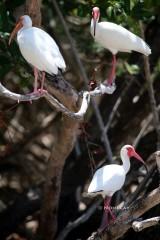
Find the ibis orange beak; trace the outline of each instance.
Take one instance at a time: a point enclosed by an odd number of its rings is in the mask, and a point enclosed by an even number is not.
[[[9,44],[10,46],[11,42],[15,36],[18,31],[23,27],[23,25],[21,20],[19,20],[16,25],[11,34],[10,33]]]
[[[139,154],[134,150],[132,150],[131,156],[134,157],[141,162],[144,166],[147,172],[148,172],[147,165],[146,164]]]

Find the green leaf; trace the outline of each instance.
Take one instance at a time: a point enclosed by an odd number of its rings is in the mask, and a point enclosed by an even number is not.
[[[133,64],[131,65],[126,62],[124,62],[125,67],[129,73],[129,74],[133,75],[134,74],[138,74],[140,69],[139,70],[139,66],[135,64]]]
[[[107,9],[107,15],[111,18],[113,14],[113,7],[111,6],[110,5]]]

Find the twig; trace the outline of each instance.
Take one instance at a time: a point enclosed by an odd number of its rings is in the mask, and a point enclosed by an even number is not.
[[[74,55],[76,61],[80,70],[82,76],[84,80],[86,87],[88,88],[89,79],[88,78],[84,67],[80,59],[75,46],[74,42],[70,33],[68,27],[62,14],[56,1],[57,0],[51,0],[61,22],[64,28],[64,30],[69,41],[71,46],[72,51]],[[105,134],[104,127],[103,119],[102,118],[96,102],[95,101],[91,101],[92,105],[93,105],[93,109],[95,113],[100,130],[103,137],[103,141],[106,152],[108,156],[109,162],[112,162],[112,152],[109,140],[107,134]]]
[[[59,235],[56,240],[62,240],[66,238],[66,237],[70,232],[81,224],[87,221],[93,214],[96,210],[98,206],[102,203],[102,199],[100,199],[97,201],[87,209],[87,211],[77,219],[75,221],[71,222],[70,221],[67,225]]]
[[[150,101],[151,108],[153,113],[153,121],[154,125],[157,135],[157,150],[160,149],[160,122],[158,113],[157,109],[156,102],[154,94],[153,84],[152,84],[150,68],[149,59],[148,57],[144,55],[143,57],[144,63],[144,67],[145,75],[148,86],[148,90]],[[145,40],[144,29],[143,24],[140,20],[139,24],[140,24],[141,35],[144,40]]]
[[[155,217],[141,221],[134,221],[132,224],[132,228],[135,230],[133,231],[139,232],[146,228],[157,225],[158,224],[160,224],[160,216],[156,217]]]

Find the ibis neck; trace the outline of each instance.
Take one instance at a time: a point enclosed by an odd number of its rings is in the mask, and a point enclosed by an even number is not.
[[[122,158],[123,165],[122,165],[126,174],[127,174],[130,169],[130,160],[127,154],[126,154],[122,152],[121,153],[121,160]]]
[[[23,33],[23,31],[30,28],[31,27],[26,26],[28,27],[24,26],[17,32],[17,39],[19,35],[20,37],[21,33]]]

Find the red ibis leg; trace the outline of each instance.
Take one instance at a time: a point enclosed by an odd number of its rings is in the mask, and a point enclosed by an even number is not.
[[[39,88],[40,93],[42,93],[42,94],[48,91],[44,90],[44,86],[45,76],[45,72],[42,72],[41,86],[40,90]]]
[[[113,221],[117,220],[116,219],[116,218],[111,209],[110,203],[111,201],[111,197],[107,197],[106,199],[105,197],[104,204],[104,212],[101,224],[99,229],[97,230],[99,231],[103,231],[109,224],[109,214],[110,214]]]
[[[99,229],[98,227],[98,232],[101,232],[105,230],[105,229],[109,224],[109,212],[108,211],[104,211],[103,214],[102,220]]]
[[[39,73],[38,69],[34,67],[34,88],[33,92],[32,92],[27,95],[30,95],[34,93],[35,94],[39,94],[38,89],[38,79]],[[32,104],[32,100],[28,101]]]
[[[42,76],[41,85],[41,91],[45,90],[44,89],[43,90],[45,78],[45,72],[42,72]]]
[[[111,197],[109,197],[105,199],[104,204],[104,210],[109,212],[113,221],[117,220],[116,219],[116,216],[114,214],[111,209],[110,203],[111,201]]]
[[[34,67],[34,92],[35,94],[38,90],[38,69]]]
[[[43,88],[45,77],[45,72],[42,72],[42,76],[41,87],[42,88],[38,89],[38,84],[39,70],[38,69],[34,67],[34,91],[28,95],[35,94],[37,94],[39,97],[42,93],[43,94],[46,92]],[[30,101],[31,103],[33,102],[31,101]]]
[[[112,84],[115,78],[115,77],[116,73],[115,75],[116,68],[116,64],[117,60],[116,59],[116,55],[113,55],[112,64],[112,68],[107,82],[110,86]]]

